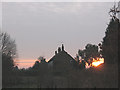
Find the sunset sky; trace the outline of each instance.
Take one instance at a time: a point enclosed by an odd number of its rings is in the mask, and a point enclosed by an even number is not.
[[[103,37],[104,37],[106,28],[110,18],[108,13],[110,8],[113,7],[113,2],[109,3],[103,2],[85,2],[87,3],[79,2],[66,2],[68,3],[62,2],[57,3],[53,2],[46,3],[44,2],[15,2],[9,3],[11,2],[4,2],[2,6],[2,30],[5,31],[10,34],[11,38],[15,39],[16,40],[18,56],[19,56],[16,61],[19,67],[27,67],[32,66],[39,56],[43,56],[48,60],[54,55],[54,51],[63,43],[65,47],[65,49],[71,56],[75,57],[76,53],[77,53],[78,49],[84,49],[85,45],[89,43],[98,45],[99,42],[101,42]]]

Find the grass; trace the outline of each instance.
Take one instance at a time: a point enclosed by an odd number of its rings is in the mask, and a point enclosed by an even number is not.
[[[64,75],[60,76],[61,75],[51,76],[48,74],[49,75],[44,75],[43,77],[35,76],[37,77],[31,76],[27,76],[29,77],[25,76],[19,77],[22,82],[21,84],[17,84],[13,86],[10,86],[10,88],[118,88],[118,68],[117,64],[113,64],[105,65],[103,64],[98,67],[92,67],[88,69],[78,70],[79,71],[74,70],[69,72],[68,74],[64,73]]]

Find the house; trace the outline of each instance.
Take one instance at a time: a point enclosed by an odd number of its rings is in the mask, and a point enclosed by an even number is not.
[[[49,69],[53,71],[55,73],[67,72],[73,69],[77,66],[77,62],[72,58],[73,57],[69,55],[64,49],[64,45],[62,43],[62,47],[58,47],[58,51],[59,52],[55,51],[55,55],[48,61],[48,65]]]

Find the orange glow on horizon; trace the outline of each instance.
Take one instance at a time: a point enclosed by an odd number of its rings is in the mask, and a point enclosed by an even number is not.
[[[27,68],[32,67],[35,63],[35,62],[39,60],[35,59],[24,59],[22,60],[14,60],[16,66],[18,66],[18,68]],[[49,60],[46,60],[47,63]]]
[[[89,65],[86,61],[85,65],[86,69],[90,68],[91,66],[96,67],[97,67],[102,64],[104,63],[104,58],[100,58],[94,59],[93,57],[92,63]]]
[[[25,59],[23,60],[15,60],[15,65],[19,67],[17,68],[28,68],[33,66],[37,60],[33,59]],[[93,58],[92,62],[89,66],[88,64],[87,61],[85,66],[87,69],[91,67],[91,66],[96,67],[104,63],[104,58],[99,58],[95,59]],[[47,63],[49,60],[46,60]]]
[[[93,58],[92,66],[96,67],[104,63],[104,58],[99,58],[95,59]]]
[[[24,59],[22,60],[15,60],[15,65],[19,67],[17,68],[28,68],[33,66],[35,62],[36,61],[38,60],[32,59]]]
[[[87,62],[85,63],[86,65],[85,64],[86,69],[87,69],[91,67],[91,63],[90,66]]]

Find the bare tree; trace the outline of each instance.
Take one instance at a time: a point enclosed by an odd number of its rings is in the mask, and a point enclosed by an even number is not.
[[[44,60],[46,60],[43,56],[39,56],[38,59],[41,63],[43,62],[47,62]]]
[[[113,7],[113,8],[110,9],[109,13],[110,17],[114,18],[112,19],[117,19],[117,16],[116,16],[119,12],[120,14],[120,9],[119,11],[120,3],[119,5],[120,1],[118,4],[118,5],[117,7],[115,3]]]
[[[17,56],[16,51],[16,47],[15,40],[11,39],[10,35],[6,34],[8,33],[0,32],[0,42],[1,40],[0,45],[0,52],[1,50],[3,55],[4,54],[8,56],[12,56],[10,57],[15,58]]]

